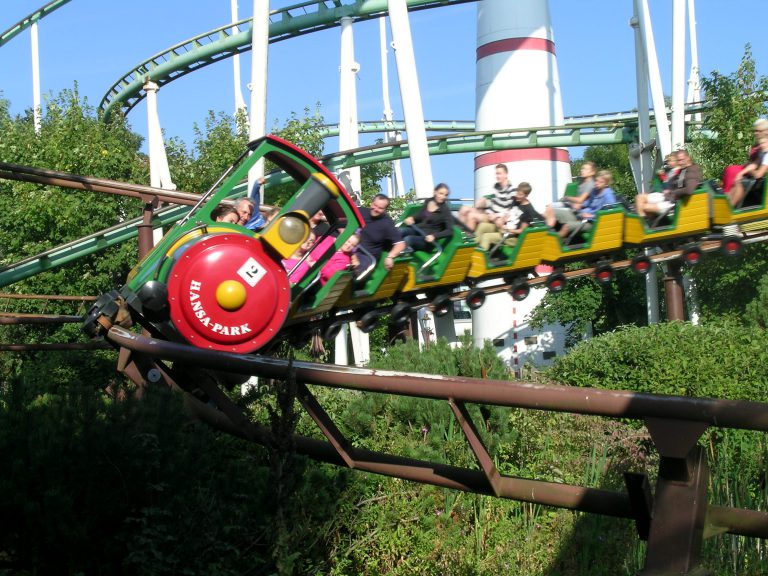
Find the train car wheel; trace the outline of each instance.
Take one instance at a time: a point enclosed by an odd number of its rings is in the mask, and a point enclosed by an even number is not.
[[[522,301],[526,299],[530,293],[530,287],[526,281],[516,281],[510,289],[510,294],[514,300],[518,301]]]
[[[272,258],[257,239],[245,235],[233,233],[212,236],[189,247],[173,266],[168,277],[168,294],[171,320],[178,331],[188,342],[198,347],[240,353],[252,352],[264,346],[277,335],[288,313],[290,302],[290,286],[285,272],[280,263]]]
[[[411,304],[406,302],[399,302],[394,305],[390,311],[390,324],[397,324],[404,323],[408,318],[412,310]]]
[[[682,259],[683,263],[690,266],[694,266],[700,262],[702,257],[702,253],[701,249],[697,246],[691,246],[683,250]]]
[[[343,322],[335,321],[328,326],[323,333],[323,340],[330,341],[334,340],[341,330],[343,326]]]
[[[450,311],[452,304],[450,298],[447,294],[440,294],[433,299],[429,306],[429,308],[435,316],[440,317],[444,316]]]
[[[379,320],[381,316],[381,312],[377,310],[372,310],[363,315],[356,323],[358,328],[365,333],[370,333],[375,327]]]
[[[566,277],[561,273],[552,273],[548,278],[546,283],[548,288],[551,292],[558,292],[562,291],[565,287],[566,283]]]
[[[613,279],[614,275],[614,271],[612,267],[609,263],[599,263],[595,268],[594,275],[598,282],[602,284],[609,284]]]
[[[639,255],[634,257],[631,264],[631,267],[634,272],[639,275],[646,275],[649,271],[652,265],[651,259],[644,255]]]
[[[743,247],[742,242],[740,238],[731,236],[723,239],[721,245],[721,249],[723,253],[728,256],[735,256],[739,255]]]
[[[466,297],[466,303],[470,310],[475,310],[480,308],[485,303],[486,295],[484,290],[480,288],[472,288]]]

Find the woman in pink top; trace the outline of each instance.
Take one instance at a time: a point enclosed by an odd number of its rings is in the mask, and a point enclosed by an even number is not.
[[[320,272],[320,281],[323,286],[337,271],[346,269],[350,266],[353,253],[355,248],[359,242],[359,237],[355,234],[347,239],[341,247],[328,261],[322,268]]]
[[[282,260],[283,267],[289,274],[289,282],[294,283],[299,282],[309,270],[312,263],[311,258],[307,257],[299,264],[301,260],[313,247],[316,238],[314,233],[310,232],[309,236],[305,242],[301,244],[294,254],[290,258]]]

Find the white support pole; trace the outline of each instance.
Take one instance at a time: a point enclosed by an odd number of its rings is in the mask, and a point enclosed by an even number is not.
[[[41,123],[41,105],[40,82],[39,59],[39,46],[38,23],[34,22],[31,26],[30,32],[31,36],[32,79],[33,87],[33,117],[34,129],[36,133],[40,133]]]
[[[381,16],[379,20],[380,44],[380,58],[382,77],[383,117],[386,122],[391,122],[393,119],[389,90],[388,59],[388,46],[385,17]],[[402,171],[400,165],[400,160],[392,160],[392,173],[386,178],[387,194],[390,197],[397,197],[404,194],[402,175]],[[397,131],[387,131],[385,134],[385,142],[393,142],[399,140],[400,133]]]
[[[648,66],[648,74],[657,129],[657,146],[664,157],[672,151],[668,120],[657,56],[647,0],[635,0],[639,5],[637,10],[642,41]]]
[[[426,133],[421,99],[406,0],[388,0],[388,5],[401,97],[403,105],[415,191],[418,198],[427,198],[433,196],[433,178],[426,137]]]
[[[147,125],[150,172],[150,186],[172,190],[176,190],[176,185],[172,182],[159,118],[157,98],[158,85],[149,79],[142,88],[146,91],[147,109]],[[155,246],[162,237],[162,226],[152,232]]]
[[[149,80],[143,86],[147,96],[147,119],[148,143],[150,162],[150,178],[151,186],[175,191],[176,187],[171,179],[158,112],[157,95],[159,88],[157,84]]]
[[[701,100],[700,75],[698,53],[697,30],[695,12],[695,0],[688,0],[688,14],[689,36],[691,59],[691,66],[688,84],[687,103],[699,102]],[[692,116],[694,121],[701,122],[701,113],[697,113]]]
[[[651,158],[650,133],[650,116],[648,96],[648,64],[643,44],[639,18],[640,2],[636,0],[634,4],[634,15],[630,23],[634,31],[636,68],[637,100],[639,131],[639,142],[636,149],[630,153],[630,161],[638,193],[648,192],[648,185],[652,178],[653,165]],[[646,287],[647,320],[649,325],[659,323],[658,283],[655,264],[652,264],[645,278]],[[650,255],[650,249],[645,249],[646,255]]]
[[[359,65],[355,60],[354,55],[353,18],[347,16],[340,18],[341,30],[339,118],[339,150],[346,150],[357,148],[359,144],[356,86],[356,81]],[[353,197],[361,198],[360,167],[346,168],[338,174],[339,179]]]
[[[241,78],[240,55],[236,52],[233,56],[233,72],[234,94],[234,110],[236,115],[241,111],[246,112],[247,108],[243,96],[241,86]],[[238,22],[238,0],[231,0],[231,19],[233,23]],[[234,35],[239,30],[233,27],[231,31]]]
[[[254,0],[253,4],[251,65],[250,102],[249,139],[253,140],[266,135],[266,112],[268,57],[269,27],[269,0]],[[254,185],[264,174],[264,162],[262,158],[249,170],[248,179],[248,191],[252,190]]]
[[[685,87],[686,83],[685,70],[686,45],[685,41],[686,29],[686,0],[673,0],[672,77],[672,126],[671,135],[672,149],[676,150],[684,147],[685,141],[684,109],[685,101]]]

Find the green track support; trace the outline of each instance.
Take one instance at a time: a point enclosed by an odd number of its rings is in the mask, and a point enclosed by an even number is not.
[[[72,0],[53,0],[18,22],[5,31],[0,36],[0,47],[1,47],[27,28],[33,24]]]
[[[249,50],[251,46],[250,18],[234,23],[229,23],[180,43],[149,58],[127,73],[111,87],[99,105],[106,120],[117,107],[121,107],[126,113],[145,97],[143,86],[148,78],[161,86],[202,67]],[[301,35],[338,26],[339,18],[349,16],[360,22],[387,14],[388,0],[312,0],[273,11],[270,15],[269,33],[271,42],[277,42]],[[473,2],[477,0],[406,0],[410,11]],[[237,33],[231,33],[233,28],[239,29]]]

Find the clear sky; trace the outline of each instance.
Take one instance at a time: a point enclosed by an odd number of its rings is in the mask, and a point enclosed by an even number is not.
[[[113,0],[73,0],[40,23],[41,82],[43,93],[55,93],[78,82],[79,90],[96,107],[110,85],[143,60],[175,44],[230,21],[230,0],[135,0],[126,3]],[[623,111],[636,107],[633,31],[627,24],[632,13],[632,0],[550,0],[565,116]],[[471,3],[411,13],[411,22],[425,117],[437,120],[473,120],[475,111],[476,4]],[[319,103],[327,123],[338,121],[339,28],[335,28],[270,45],[267,126],[271,127],[295,113]],[[696,7],[700,64],[703,75],[715,70],[728,74],[736,70],[747,42],[751,44],[760,74],[768,74],[768,37],[764,12],[754,0],[698,0]],[[208,110],[233,112],[232,59],[228,59],[172,82],[159,92],[160,119],[167,136],[178,136],[191,143],[193,123],[202,123]],[[362,65],[358,77],[359,119],[381,120],[382,108],[378,21],[368,21],[354,25],[356,60]],[[28,30],[0,49],[0,90],[16,115],[32,105],[30,38]],[[668,0],[649,0],[665,93],[670,94],[672,3]],[[454,196],[472,196],[472,156],[433,158],[434,180],[451,183]],[[44,4],[46,0],[2,0],[1,31]],[[393,56],[390,52],[390,91],[395,117],[402,118]],[[128,116],[133,129],[146,136],[146,106],[140,103]],[[241,57],[246,102],[250,55]],[[251,15],[251,0],[239,0],[240,18]],[[271,0],[271,8],[297,4],[298,0]],[[337,149],[335,140],[326,142],[326,153]],[[361,135],[361,144],[371,143],[374,137]]]

